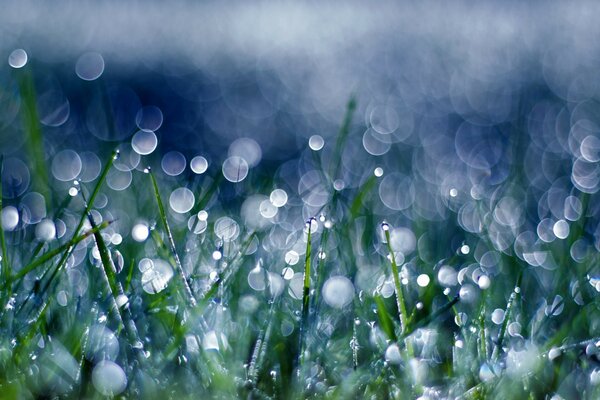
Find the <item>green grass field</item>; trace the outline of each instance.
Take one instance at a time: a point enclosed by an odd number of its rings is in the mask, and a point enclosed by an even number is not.
[[[260,399],[316,398],[335,399],[563,399],[600,397],[600,334],[597,185],[597,149],[595,135],[577,136],[578,154],[542,151],[532,133],[530,110],[522,111],[500,138],[447,146],[452,161],[423,135],[406,146],[390,137],[375,120],[363,121],[360,95],[350,99],[345,110],[339,109],[339,131],[311,137],[291,159],[266,165],[253,163],[253,142],[245,142],[238,153],[209,161],[198,158],[178,172],[178,155],[167,156],[151,130],[131,132],[123,140],[106,141],[99,147],[80,148],[66,141],[50,147],[47,126],[40,123],[34,80],[36,70],[27,66],[10,74],[11,93],[3,86],[1,96],[13,96],[21,105],[16,120],[24,137],[18,151],[9,151],[9,129],[2,126],[2,158],[0,320],[0,399],[59,398],[237,398]],[[108,106],[106,127],[110,130],[116,117]],[[539,168],[556,174],[546,178]]]

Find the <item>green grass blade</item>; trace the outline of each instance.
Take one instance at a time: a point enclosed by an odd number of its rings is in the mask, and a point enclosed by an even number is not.
[[[44,254],[17,272],[14,277],[16,279],[20,279],[33,270],[42,265],[63,252],[68,250],[90,236],[95,234],[108,227],[113,221],[104,221],[102,223],[62,245]]]
[[[50,192],[48,184],[48,179],[47,168],[45,164],[45,154],[42,131],[39,120],[37,109],[35,88],[33,79],[30,69],[17,72],[18,76],[19,89],[22,100],[24,104],[22,116],[23,122],[29,140],[27,141],[29,156],[33,166],[34,188],[40,192],[48,199],[50,199]]]
[[[180,278],[189,302],[192,307],[196,307],[197,302],[188,283],[187,278],[185,275],[179,256],[177,252],[174,240],[167,218],[166,214],[160,194],[158,184],[150,168],[146,169],[150,177],[159,211],[160,218],[166,233],[168,240],[170,249],[175,260],[176,268],[178,274]]]
[[[1,216],[3,208],[2,176],[3,170],[3,155],[0,155],[0,237],[1,257],[2,255],[1,264],[2,270],[3,284],[6,285],[10,281],[11,269],[6,244],[4,228],[2,224],[2,220]],[[10,293],[8,293],[7,297],[10,297]]]
[[[313,221],[317,221],[312,217],[306,222],[307,230],[307,240],[305,260],[304,266],[303,283],[302,308],[301,314],[299,338],[300,341],[299,346],[300,351],[298,358],[298,365],[300,366],[303,360],[304,344],[305,331],[307,330],[308,323],[310,300],[310,286],[311,264],[311,247],[312,225]]]

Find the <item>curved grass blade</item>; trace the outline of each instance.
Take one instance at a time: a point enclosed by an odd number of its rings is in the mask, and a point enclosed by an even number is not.
[[[399,272],[394,252],[391,246],[390,229],[389,225],[385,222],[381,224],[384,232],[390,260],[396,296],[396,301],[399,315],[401,334],[403,338],[408,327],[408,321],[407,323],[408,314],[404,296],[399,276]],[[406,348],[409,356],[413,355],[412,347],[409,342],[406,342]]]
[[[44,254],[17,272],[14,276],[15,279],[20,279],[33,270],[47,262],[59,254],[72,248],[77,244],[90,236],[95,234],[108,227],[113,221],[105,221],[91,229],[83,234],[72,239],[68,242]]]

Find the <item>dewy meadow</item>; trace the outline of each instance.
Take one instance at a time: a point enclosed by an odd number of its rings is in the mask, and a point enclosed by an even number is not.
[[[600,188],[600,7],[589,1],[576,7],[561,3],[415,4],[219,2],[67,2],[24,1],[3,5],[0,15],[0,210],[0,399],[208,398],[283,399],[600,399],[600,204],[597,193]]]

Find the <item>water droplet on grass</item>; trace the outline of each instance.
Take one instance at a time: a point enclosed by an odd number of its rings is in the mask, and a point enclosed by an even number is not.
[[[558,358],[561,354],[562,353],[560,349],[556,348],[553,348],[549,350],[548,354],[548,358],[551,362],[552,361]]]
[[[394,343],[388,346],[385,352],[385,360],[390,363],[393,364],[400,364],[402,360],[402,359],[398,345]]]
[[[426,287],[430,283],[430,279],[428,275],[426,274],[422,274],[417,277],[417,284],[421,287]]]

